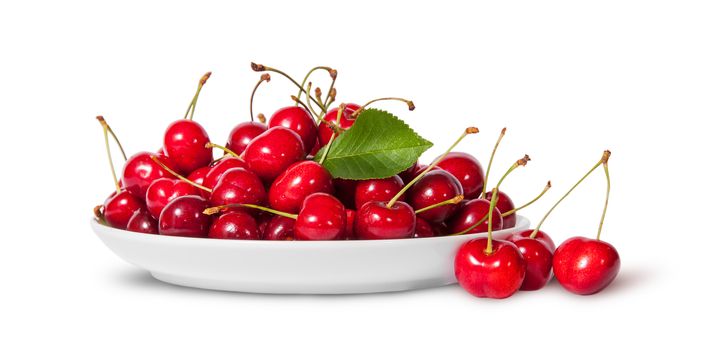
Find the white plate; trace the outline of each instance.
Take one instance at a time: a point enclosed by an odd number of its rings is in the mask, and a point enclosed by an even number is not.
[[[173,284],[199,288],[241,292],[268,293],[340,294],[396,291],[434,287],[456,283],[453,268],[454,255],[463,242],[486,234],[410,239],[342,241],[267,241],[223,240],[152,235],[119,230],[103,225],[92,219],[91,226],[98,236],[112,251],[123,259],[150,272],[156,279]],[[498,238],[529,227],[529,220],[519,216],[515,228],[495,232],[494,237]]]

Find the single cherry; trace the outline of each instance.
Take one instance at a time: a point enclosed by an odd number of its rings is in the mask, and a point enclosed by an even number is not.
[[[253,139],[241,156],[251,171],[258,175],[264,182],[269,183],[288,168],[292,164],[305,158],[305,151],[303,143],[299,135],[287,128],[278,126],[269,129],[265,132]]]
[[[390,201],[404,186],[402,179],[397,175],[395,175],[390,177],[381,179],[372,179],[357,181],[355,187],[355,208],[361,208],[366,203],[372,201]],[[398,198],[401,202],[405,200],[405,194]]]
[[[339,118],[340,120],[339,125],[337,122],[339,108],[337,107],[330,109],[322,119],[337,126],[342,131],[349,129],[354,123],[355,119],[350,118],[353,112],[360,108],[360,106],[352,103],[344,104],[345,108],[344,110]],[[334,131],[324,122],[319,125],[318,132],[318,136],[321,146],[328,145]]]
[[[294,226],[294,235],[296,240],[336,240],[345,238],[346,224],[346,214],[345,209],[341,202],[331,195],[324,193],[314,193],[305,198]]]
[[[526,265],[525,277],[519,290],[531,291],[540,289],[546,285],[551,278],[552,272],[552,263],[553,251],[544,240],[532,239],[528,237],[522,237],[518,235],[511,235],[505,240],[514,244],[518,249],[522,255]]]
[[[215,206],[220,206],[234,204],[254,204],[259,205],[264,203],[266,199],[266,191],[264,186],[260,179],[252,172],[243,168],[233,168],[224,172],[217,183],[212,190],[210,198],[210,203]]]
[[[261,235],[256,220],[250,215],[241,211],[231,211],[218,216],[214,219],[209,229],[208,238],[224,239],[257,240],[261,239]]]
[[[446,156],[443,160],[436,164],[437,166],[453,175],[459,182],[462,188],[465,198],[470,199],[478,198],[484,186],[484,179],[483,170],[478,160],[470,154],[462,152],[452,152]]]
[[[136,211],[146,209],[144,202],[129,192],[124,190],[122,190],[113,194],[108,198],[106,200],[103,205],[103,212],[102,214],[105,221],[109,226],[119,229],[126,229],[130,220]]]
[[[303,142],[306,156],[313,148],[317,140],[317,126],[315,121],[308,111],[301,107],[297,106],[290,106],[288,107],[284,107],[273,113],[270,118],[268,123],[270,128],[277,127],[284,127],[293,131],[298,134]]]
[[[130,219],[127,225],[126,229],[130,231],[151,234],[158,234],[158,224],[156,220],[151,216],[147,210],[142,209],[138,209],[133,215]]]
[[[239,158],[236,158],[230,155],[227,155],[211,167],[206,176],[203,182],[203,186],[210,188],[214,188],[222,176],[225,172],[231,169],[237,168],[241,168],[246,169],[247,167],[245,162]]]
[[[258,122],[251,121],[249,122],[243,122],[234,127],[229,134],[227,144],[226,142],[226,147],[236,153],[239,154],[243,153],[246,148],[251,141],[252,140],[267,130],[267,126]]]
[[[198,185],[203,186],[206,176],[211,169],[210,165],[205,167],[202,167],[197,169],[188,175],[187,179],[194,183]],[[204,198],[209,198],[209,192],[205,191],[206,190],[199,189],[199,194]]]
[[[432,226],[425,220],[417,216],[416,221],[416,225],[414,233],[410,236],[413,238],[418,238],[433,237],[435,236],[435,232]]]
[[[514,203],[508,195],[502,191],[497,191],[498,199],[496,204],[496,208],[502,213],[506,213],[513,212],[510,214],[502,217],[503,222],[501,227],[504,229],[515,227],[517,220],[517,216],[514,211],[515,207]],[[490,192],[484,194],[486,200],[490,201],[492,193]]]
[[[268,198],[270,206],[274,209],[287,212],[295,213],[299,212],[306,197],[313,193],[321,192],[326,193],[333,193],[334,189],[331,175],[323,166],[316,162],[307,160],[295,163],[289,167],[274,180],[269,189]]]
[[[148,188],[146,195],[146,205],[149,213],[154,217],[158,218],[160,215],[164,207],[172,200],[178,197],[189,195],[200,195],[200,190],[194,187],[186,181],[175,179],[162,178],[154,181]]]
[[[412,207],[416,210],[450,199],[463,194],[463,190],[461,185],[457,179],[450,173],[441,169],[428,171],[418,182],[410,188],[409,201]],[[449,204],[419,213],[417,216],[431,222],[443,222],[454,213],[457,205]]]
[[[273,216],[267,224],[263,232],[263,240],[284,240],[286,241],[294,239],[294,230],[295,220],[287,217],[279,216]]]
[[[470,234],[487,232],[488,224],[488,216],[490,205],[490,201],[483,199],[473,199],[460,202],[453,216],[447,220],[448,231],[453,233]],[[493,225],[496,230],[501,230],[503,227],[503,220],[501,214],[497,207],[493,209]]]
[[[207,237],[210,224],[210,216],[202,213],[208,206],[207,201],[200,196],[190,195],[177,198],[168,203],[164,208],[159,218],[159,234],[173,236],[196,237]]]

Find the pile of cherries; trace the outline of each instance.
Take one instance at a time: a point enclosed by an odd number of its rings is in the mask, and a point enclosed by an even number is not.
[[[199,94],[211,73],[203,76],[184,117],[169,124],[163,136],[163,147],[156,152],[139,152],[128,158],[116,136],[103,117],[97,117],[103,128],[107,152],[116,190],[94,212],[99,221],[114,228],[150,234],[221,239],[278,240],[332,240],[417,238],[489,232],[488,238],[476,238],[464,244],[456,255],[455,270],[458,281],[469,292],[478,296],[504,298],[519,290],[540,290],[551,278],[552,263],[557,280],[567,289],[578,294],[591,294],[603,289],[617,274],[620,259],[612,246],[598,239],[572,238],[556,249],[550,237],[538,228],[493,240],[492,231],[515,227],[516,212],[540,198],[550,186],[529,203],[517,208],[508,195],[497,189],[508,174],[529,161],[527,156],[517,161],[498,182],[494,190],[485,191],[495,149],[485,173],[479,161],[468,153],[451,151],[465,136],[479,132],[477,128],[468,127],[450,148],[428,165],[415,164],[399,174],[383,179],[353,180],[333,178],[323,165],[329,143],[352,126],[359,115],[369,104],[382,100],[400,100],[414,110],[412,101],[398,98],[381,98],[362,105],[343,103],[333,108],[337,71],[328,67],[313,67],[301,84],[279,69],[252,63],[254,71],[280,73],[297,87],[298,95],[291,97],[296,104],[278,109],[267,121],[260,113],[254,122],[253,101],[258,87],[271,79],[269,73],[262,74],[251,95],[250,120],[237,125],[232,129],[224,146],[212,143],[205,129],[193,118]],[[305,84],[314,70],[326,70],[333,81],[324,99],[319,88],[311,91],[312,83]],[[110,135],[116,141],[125,161],[120,179],[115,172],[109,144]],[[214,159],[214,148],[223,150],[224,156]],[[608,169],[605,155],[598,164]],[[503,128],[495,148],[506,132]],[[319,151],[323,156],[312,160]]]

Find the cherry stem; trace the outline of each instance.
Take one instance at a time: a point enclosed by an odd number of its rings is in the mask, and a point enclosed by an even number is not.
[[[323,66],[316,66],[318,67],[314,67],[307,73],[302,82],[303,87],[313,72],[317,70],[327,70],[333,78],[333,82],[336,77],[336,70],[333,69],[329,67]],[[299,100],[303,91],[299,91],[297,96]],[[334,72],[334,75],[331,73]],[[297,106],[297,101],[296,104]]]
[[[209,142],[205,144],[206,149],[207,148],[215,148],[219,149],[232,156],[235,158],[240,159],[241,161],[242,158],[237,154],[231,150],[223,146],[217,144],[211,143],[213,142]]]
[[[322,123],[328,126],[329,128],[338,133],[342,131],[334,124],[311,112],[310,108],[303,102],[299,100],[296,96],[290,95],[291,99],[297,103],[299,103],[310,115],[315,117],[319,123]]]
[[[610,193],[611,184],[609,172],[608,167],[608,160],[610,156],[610,151],[606,151],[604,154],[603,167],[605,174],[607,183],[606,192],[606,197],[604,206],[599,225],[597,236],[597,240],[600,240],[601,233],[605,217],[607,211]]]
[[[284,72],[274,68],[251,62],[251,67],[253,71],[259,72],[268,71],[276,73],[281,75],[285,77],[293,83],[299,90],[299,92],[304,92],[305,90],[301,84],[300,84],[287,74]],[[318,104],[318,108],[319,107],[324,110],[323,106]]]
[[[502,217],[506,217],[515,213],[518,211],[523,209],[531,205],[541,198],[551,187],[551,183],[550,180],[540,194],[530,201],[523,205],[501,214]]]
[[[334,86],[336,82],[337,75],[337,71],[333,69],[330,73],[332,80],[330,86],[328,90],[323,104],[325,106],[326,110],[335,98],[336,96],[336,90]]]
[[[262,74],[259,80],[254,87],[250,98],[250,117],[252,122],[254,121],[253,108],[253,103],[255,94],[258,88],[264,81],[269,82],[271,78],[269,73],[265,73],[263,74]]]
[[[317,120],[321,119],[325,112],[325,110],[323,106],[322,108],[322,115],[319,114],[312,108],[310,95],[310,91],[312,86],[312,82],[309,82],[306,91],[306,100],[310,110],[311,111],[313,112]],[[315,102],[319,105],[321,104],[316,101]]]
[[[189,179],[179,174],[161,162],[156,156],[152,155],[150,158],[157,164],[163,168],[165,170],[174,176],[183,181],[197,188],[207,192],[212,193],[212,189],[206,187],[196,183]]]
[[[506,131],[506,130],[505,126],[501,131],[501,132],[495,144],[490,157],[486,172],[483,186],[480,197],[478,198],[485,198],[486,194],[486,190],[487,186],[488,178],[496,152],[500,143],[504,136]]]
[[[320,159],[319,164],[323,164],[326,159],[329,152],[331,148],[332,144],[335,139],[337,135],[336,129],[332,129],[336,131],[334,132],[333,132],[328,143],[324,148],[323,153]],[[346,104],[341,104],[338,109],[337,116],[337,125],[340,124],[341,118],[343,112],[346,108]]]
[[[109,143],[109,126],[102,116],[97,116],[96,118],[100,123],[103,129],[105,143],[107,154],[112,175],[116,189],[116,193],[120,193],[121,190],[114,166]]]
[[[488,221],[487,244],[485,252],[488,256],[493,253],[492,237],[493,223],[493,216],[492,214],[497,202],[498,194],[498,189],[497,187],[492,190],[492,197],[490,203],[488,215]]]
[[[391,208],[400,197],[413,185],[422,178],[425,174],[431,170],[453,150],[467,135],[471,134],[475,134],[479,132],[478,128],[474,127],[469,127],[463,131],[462,135],[438,158],[432,163],[423,171],[414,178],[399,191],[387,204],[387,208]]]
[[[298,215],[280,211],[269,208],[262,206],[251,204],[241,204],[235,203],[237,204],[231,204],[223,205],[207,208],[203,212],[204,214],[209,215],[217,214],[223,210],[228,208],[243,207],[255,209],[292,219],[294,220],[297,219]]]
[[[464,196],[463,195],[459,195],[457,196],[452,198],[435,204],[430,205],[426,207],[419,209],[415,211],[415,214],[419,214],[426,211],[439,207],[452,204],[456,204],[463,200]]]
[[[355,118],[367,107],[371,104],[372,104],[379,101],[390,100],[394,100],[401,101],[407,104],[410,111],[414,111],[415,107],[414,103],[410,100],[394,97],[383,97],[385,98],[380,98],[374,99],[368,102],[355,111],[351,114],[350,119],[354,119]]]
[[[594,171],[600,166],[605,163],[607,163],[610,153],[611,152],[606,150],[600,160],[579,180],[553,205],[541,220],[530,236],[530,238],[535,238],[541,227],[547,218],[562,201],[577,187]]]
[[[211,75],[211,72],[206,72],[201,78],[199,82],[198,87],[185,115],[184,119],[188,119],[192,120],[194,115],[195,108],[198,100],[199,95],[202,89],[202,88],[207,81]],[[190,112],[190,117],[189,115]]]
[[[266,116],[265,118],[264,114],[260,113],[257,115],[257,119],[258,119],[260,123],[265,124],[266,124]]]

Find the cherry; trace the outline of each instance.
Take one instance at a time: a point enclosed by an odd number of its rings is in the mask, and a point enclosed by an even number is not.
[[[484,179],[483,170],[478,160],[469,154],[462,152],[452,152],[446,156],[443,160],[437,163],[437,167],[447,171],[457,179],[461,185],[465,198],[469,199],[478,198],[484,185]]]
[[[103,211],[102,215],[106,223],[110,226],[119,229],[126,229],[131,218],[135,212],[142,209],[146,209],[145,205],[143,201],[127,191],[122,190],[108,197],[103,205]]]
[[[237,168],[241,168],[246,169],[247,167],[245,162],[239,158],[227,155],[210,168],[203,182],[203,186],[210,188],[214,188],[225,172],[231,169]]]
[[[342,131],[349,129],[355,121],[351,116],[353,112],[360,108],[360,106],[356,104],[351,103],[343,105],[346,106],[340,117],[340,122],[337,123],[339,109],[338,107],[330,109],[322,119],[337,126]],[[318,130],[318,137],[321,146],[327,145],[329,142],[334,132],[326,123],[320,123]]]
[[[501,191],[497,191],[498,199],[496,203],[496,207],[501,213],[505,213],[512,212],[512,213],[503,217],[502,228],[505,229],[515,227],[517,220],[517,214],[513,211],[515,207],[514,203],[508,195]],[[484,196],[489,202],[491,199],[491,192],[489,192],[484,194]]]
[[[340,201],[331,195],[324,193],[314,193],[305,198],[298,216],[294,225],[294,235],[296,240],[335,240],[344,238],[346,227],[346,215],[344,207]]]
[[[295,106],[291,106],[287,107],[284,107],[273,113],[273,114],[269,120],[269,128],[277,127],[278,126],[287,128],[299,135],[304,144],[305,154],[308,154],[314,147],[317,140],[317,126],[315,121],[308,111],[301,107]]]
[[[531,291],[540,289],[546,285],[551,278],[552,270],[552,264],[553,250],[544,240],[532,239],[528,237],[523,237],[519,235],[511,235],[505,240],[514,244],[518,249],[522,255],[525,261],[525,277],[519,290]]]
[[[172,200],[178,197],[189,195],[199,195],[200,191],[189,183],[183,180],[162,178],[154,181],[148,188],[146,195],[146,205],[149,213],[154,217],[159,217],[164,207]]]
[[[350,240],[356,239],[355,231],[354,230],[354,226],[356,218],[356,211],[352,209],[345,209],[346,218],[345,235],[345,239]]]
[[[398,176],[400,176],[404,183],[406,183],[410,181],[417,175],[424,170],[424,168],[418,172],[417,171],[418,167],[420,167],[419,163],[416,161],[415,163],[405,170],[399,173]]]
[[[141,199],[145,199],[147,190],[151,183],[158,179],[165,178],[174,178],[174,176],[162,168],[154,159],[173,169],[173,164],[170,158],[149,152],[139,152],[128,159],[123,168],[123,181],[125,189]]]
[[[389,207],[387,202],[375,201],[370,201],[362,205],[357,212],[354,230],[357,238],[362,239],[390,239],[409,238],[415,232],[416,218],[412,207],[408,204],[398,200]]]
[[[366,203],[372,201],[389,201],[403,188],[404,184],[402,180],[399,176],[395,175],[390,177],[381,179],[372,179],[357,181],[355,188],[355,208],[361,208]],[[402,195],[398,200],[405,201],[405,195]]]
[[[239,154],[243,153],[249,143],[255,138],[267,130],[267,126],[258,122],[251,121],[249,122],[243,122],[234,127],[229,134],[227,144],[226,142],[226,147],[236,153]]]
[[[256,220],[249,214],[239,211],[230,211],[219,216],[214,219],[209,229],[208,238],[224,239],[258,240],[262,237],[261,236]]]
[[[455,275],[460,285],[471,294],[478,297],[486,297],[500,299],[509,297],[519,289],[523,282],[526,272],[526,264],[520,251],[513,243],[499,240],[494,241],[492,237],[493,226],[492,214],[488,221],[488,238],[475,238],[464,243],[460,248],[455,258]],[[497,199],[496,195],[498,188],[493,190],[493,198],[490,203],[489,212],[494,210]]]
[[[305,151],[303,143],[299,135],[289,129],[280,126],[270,128],[265,132],[253,139],[241,156],[249,168],[264,181],[268,183],[272,181],[287,168],[292,164],[305,158]]]
[[[210,203],[216,206],[220,206],[234,204],[263,204],[266,199],[266,191],[260,179],[252,172],[243,168],[233,168],[224,172],[217,183],[212,190],[210,198]]]
[[[270,187],[268,197],[269,203],[272,208],[281,211],[296,213],[300,211],[304,199],[309,195],[316,192],[333,193],[334,189],[332,177],[327,170],[318,163],[313,161],[301,161],[290,166],[274,180]]]
[[[488,216],[490,205],[490,201],[483,199],[474,199],[470,200],[465,200],[459,203],[455,213],[447,222],[449,232],[455,233],[468,234],[487,232],[488,224]],[[493,224],[496,230],[501,230],[503,227],[503,220],[501,214],[497,207],[493,209]]]
[[[357,208],[355,205],[355,201],[356,187],[359,181],[355,180],[337,178],[332,180],[335,188],[335,194],[338,199],[343,203],[346,208]]]
[[[129,231],[151,234],[158,234],[158,224],[156,220],[149,214],[149,212],[143,209],[137,209],[133,214],[125,228]]]
[[[187,179],[194,183],[198,185],[203,186],[207,174],[211,169],[210,165],[205,167],[202,167],[197,169],[188,175]],[[204,198],[209,198],[209,192],[204,190],[200,189],[199,190],[200,195]]]
[[[411,238],[418,238],[433,237],[435,236],[435,232],[432,226],[425,220],[417,216],[416,221],[416,225],[414,233],[411,236]]]
[[[203,213],[208,205],[207,201],[199,196],[189,195],[187,196],[179,197],[169,202],[163,210],[159,218],[159,234],[171,236],[198,237],[207,237],[210,224],[210,216]]]
[[[528,229],[530,230],[525,230],[514,233],[509,235],[506,240],[513,242],[525,238],[529,238],[540,241],[549,249],[549,251],[553,253],[555,251],[556,247],[555,243],[549,235],[543,231],[538,230],[533,237],[534,229]]]
[[[458,180],[451,174],[445,170],[438,169],[427,172],[415,185],[410,188],[409,202],[414,209],[420,209],[452,198],[463,194],[463,190]],[[431,222],[442,222],[452,215],[456,208],[455,204],[449,204],[419,213],[417,216]]]
[[[294,240],[294,230],[295,220],[287,217],[279,216],[274,216],[267,224],[263,232],[263,240]]]

